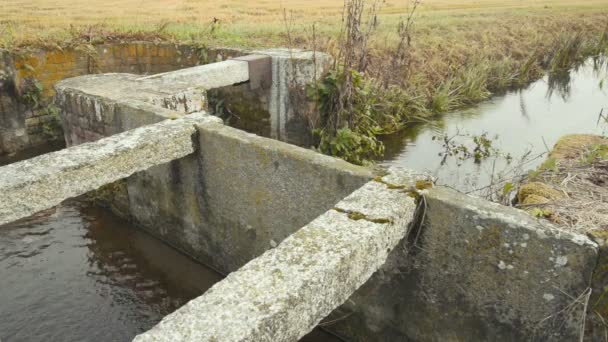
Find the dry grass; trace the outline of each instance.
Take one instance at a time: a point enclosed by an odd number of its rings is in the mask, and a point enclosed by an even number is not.
[[[229,0],[216,1],[204,0],[117,0],[97,1],[57,0],[0,0],[0,48],[14,48],[19,46],[68,44],[84,37],[95,42],[106,40],[108,36],[117,39],[157,37],[183,42],[194,42],[205,45],[243,47],[286,46],[288,42],[283,15],[284,10],[291,12],[294,19],[290,42],[298,47],[309,48],[315,45],[326,51],[335,52],[340,29],[343,0],[263,0],[259,1]],[[561,32],[581,32],[584,37],[597,36],[608,24],[608,0],[424,0],[418,10],[414,29],[412,67],[422,72],[408,76],[407,83],[417,83],[416,88],[435,89],[465,66],[491,67],[495,78],[506,79],[535,53],[548,50],[559,37]],[[379,14],[379,26],[370,44],[376,52],[376,68],[383,69],[385,52],[398,43],[397,24],[407,12],[410,0],[386,0]],[[311,25],[316,25],[316,45],[311,40]]]
[[[523,209],[530,211],[534,208],[542,209],[538,213],[545,213],[549,220],[569,230],[582,233],[600,230],[604,231],[608,229],[608,170],[608,161],[606,153],[608,150],[607,139],[599,136],[592,136],[575,135],[562,138],[563,144],[557,144],[549,160],[556,160],[555,167],[541,168],[538,174],[533,176],[533,180],[549,185],[563,194],[563,198],[550,200],[545,203],[526,205],[518,205]],[[594,144],[587,144],[593,140]]]
[[[566,194],[566,198],[537,206],[547,211],[550,220],[572,231],[583,233],[599,229],[606,231],[608,219],[608,190],[604,185],[608,180],[608,161],[601,160],[590,164],[581,164],[565,166],[555,172],[545,171],[537,178]],[[529,209],[525,206],[521,208]]]
[[[180,40],[203,39],[220,44],[250,46],[284,45],[286,40],[282,19],[282,10],[293,11],[296,24],[303,30],[315,22],[323,37],[333,37],[339,30],[343,0],[268,0],[256,1],[234,0],[213,1],[137,0],[79,1],[73,0],[0,0],[0,45],[5,47],[35,43],[60,42],[70,38],[73,29],[94,25],[101,25],[109,31],[126,32],[163,32]],[[425,0],[419,10],[418,24],[422,43],[432,45],[448,42],[453,38],[459,38],[453,45],[454,50],[465,47],[469,38],[477,46],[490,43],[498,45],[509,44],[538,28],[542,30],[580,26],[594,25],[608,16],[608,0],[534,0],[530,1],[512,0],[501,1],[491,0]],[[394,38],[395,26],[400,15],[407,11],[408,0],[387,0],[380,13],[381,26],[377,44],[383,44],[385,40]],[[214,19],[219,19],[220,29],[209,35],[209,28]],[[301,46],[306,44],[306,33],[297,38]],[[513,52],[520,53],[516,47]]]

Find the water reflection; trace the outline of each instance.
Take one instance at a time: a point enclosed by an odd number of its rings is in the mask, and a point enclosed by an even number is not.
[[[163,317],[204,292],[223,276],[181,254],[158,240],[139,230],[103,209],[89,206],[74,200],[8,225],[0,226],[0,341],[129,341],[137,334],[150,329]],[[302,341],[336,341],[340,340],[316,329]]]
[[[509,92],[502,96],[496,97],[473,108],[447,114],[429,123],[410,127],[397,134],[383,138],[386,145],[386,154],[381,164],[386,165],[399,165],[416,170],[429,172],[437,177],[440,184],[451,186],[463,191],[469,191],[488,185],[498,173],[510,170],[516,162],[526,155],[533,156],[541,154],[554,145],[561,136],[574,133],[602,134],[605,127],[598,125],[598,115],[601,109],[608,104],[608,91],[600,86],[601,82],[608,74],[605,63],[597,59],[591,59],[567,75],[546,77],[521,90]],[[470,160],[463,162],[448,158],[445,164],[441,165],[443,148],[439,142],[433,140],[433,136],[446,134],[451,136],[458,133],[478,136],[486,131],[490,137],[497,135],[498,139],[492,144],[506,154],[510,154],[514,161],[510,164],[502,158],[489,158],[480,163]],[[542,161],[543,157],[526,162],[526,169],[536,168]],[[470,144],[470,139],[460,138],[459,143]]]
[[[192,261],[155,239],[132,228],[125,222],[102,210],[84,206],[77,202],[70,202],[16,223],[0,227],[0,304],[0,339],[10,341],[37,341],[48,340],[71,341],[93,340],[98,341],[125,341],[153,326],[164,316],[199,294],[221,279],[220,275]]]

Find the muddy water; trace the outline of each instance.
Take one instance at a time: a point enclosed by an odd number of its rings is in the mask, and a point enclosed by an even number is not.
[[[190,300],[202,294],[215,283],[222,279],[221,275],[181,254],[104,209],[90,206],[78,200],[70,200],[52,209],[41,212],[31,217],[0,227],[0,338],[1,342],[22,341],[127,341],[158,323],[162,318]],[[301,341],[341,341],[317,329]]]
[[[383,165],[398,165],[417,170],[429,172],[438,178],[438,183],[454,187],[463,191],[470,191],[489,185],[493,177],[510,174],[515,169],[535,169],[546,157],[534,158],[553,146],[561,136],[574,133],[584,133],[603,134],[608,127],[597,119],[601,109],[608,106],[608,84],[602,87],[600,82],[608,77],[605,65],[598,69],[591,59],[583,65],[564,77],[557,79],[546,77],[521,90],[510,92],[469,109],[447,114],[432,122],[407,129],[384,140],[387,150]],[[456,145],[464,144],[470,149],[475,148],[470,136],[484,134],[493,140],[492,146],[501,152],[476,164],[473,158],[463,161],[456,157],[447,157],[444,162],[442,154],[445,150],[440,139],[432,139],[446,135],[453,138]],[[513,159],[510,163],[502,156],[510,154]],[[528,157],[521,162],[523,155]]]

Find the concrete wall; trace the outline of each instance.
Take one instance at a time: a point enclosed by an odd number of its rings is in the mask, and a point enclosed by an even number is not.
[[[8,165],[0,168],[0,225],[25,217],[57,205],[66,199],[78,196],[129,176],[136,172],[194,153],[193,135],[197,132],[194,124],[219,121],[214,117],[202,114],[192,114],[176,120],[166,120],[153,125],[148,125],[104,138],[96,142],[77,145],[72,147]]]
[[[584,236],[565,232],[544,225],[522,212],[461,194],[446,188],[419,189],[415,175],[391,169],[388,175],[369,182],[278,245],[245,265],[203,295],[167,317],[153,329],[138,337],[136,341],[205,340],[224,341],[295,341],[327,316],[325,328],[353,341],[579,341],[584,324],[591,276],[597,263],[597,245]],[[416,212],[411,194],[420,195]],[[380,268],[375,272],[361,271],[371,265]],[[388,243],[379,249],[369,247],[378,243]]]
[[[48,141],[56,140],[59,135],[52,130],[45,131],[45,125],[51,128],[50,124],[53,118],[42,104],[36,105],[32,100],[28,100],[19,94],[19,91],[24,89],[24,84],[20,85],[16,83],[17,71],[15,67],[13,56],[6,52],[0,51],[0,154],[15,152],[29,147],[38,146]],[[31,89],[32,94],[37,93],[37,88],[34,88],[34,84],[28,83],[28,85]]]
[[[251,53],[245,50],[222,48],[208,48],[186,45],[143,43],[136,42],[119,44],[85,45],[57,50],[32,49],[18,52],[0,51],[0,154],[11,153],[61,140],[61,128],[57,121],[57,114],[50,102],[54,92],[54,85],[63,79],[82,75],[109,72],[139,74],[156,74],[192,66],[220,61]],[[329,61],[326,55],[319,54],[314,61],[305,53],[288,53],[283,49],[263,52],[272,56],[272,67],[277,78],[270,84],[253,89],[247,84],[216,89],[211,92],[212,104],[211,113],[223,114],[228,124],[254,133],[307,147],[311,145],[308,118],[314,116],[315,110],[304,98],[304,87],[326,71]],[[288,90],[289,87],[299,89],[298,93]],[[26,100],[33,95],[36,103]],[[94,139],[94,135],[88,134],[87,141]]]
[[[131,177],[121,184],[121,204],[115,208],[119,213],[125,214],[153,234],[209,265],[225,273],[233,271],[280,241],[328,209],[372,177],[372,171],[309,150],[282,143],[222,125],[198,127],[199,150],[197,154],[155,167]],[[165,75],[141,78],[127,74],[93,75],[61,81],[57,86],[57,103],[61,107],[67,144],[73,145],[95,140],[102,137],[183,114],[163,107],[157,100],[167,98],[186,89],[197,89],[197,84],[205,89],[243,81],[234,77],[234,65],[247,62],[225,61]],[[228,68],[207,83],[206,76],[195,77],[196,71],[203,75],[222,66]]]
[[[177,45],[169,43],[145,43],[136,42],[132,43],[93,45],[83,45],[60,50],[32,49],[11,52],[0,49],[0,154],[10,153],[60,140],[62,135],[60,126],[56,124],[57,116],[49,105],[54,92],[54,85],[64,79],[87,74],[117,72],[137,74],[154,74],[207,63],[212,59],[243,54],[237,50],[225,49],[210,49],[186,45]],[[39,98],[38,104],[34,104],[23,96],[30,92]],[[34,83],[40,86],[39,95]]]
[[[264,138],[222,125],[198,126],[200,151],[197,155],[181,159],[133,176],[127,180],[131,215],[146,230],[202,261],[225,273],[233,271],[278,243],[322,213],[372,177],[371,171],[311,151]]]
[[[127,216],[153,234],[181,250],[225,273],[231,272],[278,243],[332,206],[372,177],[372,171],[314,152],[219,124],[198,126],[197,142],[200,147],[194,155],[157,166],[132,176],[118,186],[124,188],[117,193],[128,199],[115,208],[119,213]],[[94,91],[77,79],[60,83],[57,103],[61,104],[67,142],[71,145],[97,140],[106,134],[112,134],[159,121],[181,113],[151,106],[126,98],[111,100],[90,94]],[[103,83],[103,76],[86,76],[92,84]],[[89,96],[73,90],[77,83],[88,89]],[[106,84],[109,90],[116,88],[111,84]]]
[[[252,341],[261,342],[296,341],[311,330],[336,307],[342,303],[385,262],[388,254],[403,237],[410,227],[416,205],[414,199],[401,191],[378,182],[369,182],[339,202],[334,209],[327,211],[287,238],[277,247],[271,249],[230,275],[203,295],[166,317],[153,329],[137,337],[134,341]],[[410,178],[410,183],[414,183],[414,178]]]
[[[505,340],[570,340],[578,338],[583,321],[584,303],[598,259],[597,245],[585,236],[567,233],[533,219],[525,213],[442,188],[422,190],[390,174],[372,181],[403,196],[415,196],[423,203],[417,213],[418,222],[390,253],[386,263],[342,306],[328,317],[328,328],[353,340],[370,341],[405,340]],[[124,183],[124,212],[145,229],[180,250],[225,273],[233,271],[285,240],[299,229],[334,207],[340,200],[373,178],[373,172],[315,152],[254,135],[219,124],[197,125],[197,150],[194,154],[131,176]],[[109,129],[104,134],[181,114],[154,104],[158,90],[134,87],[132,75],[93,76],[62,82],[58,97],[66,116],[93,111]],[[367,209],[381,210],[384,204],[372,202],[362,207],[340,207],[335,210],[353,220],[370,219],[386,222],[382,216],[368,218]],[[304,316],[303,326],[289,326],[293,321],[285,321],[272,328],[300,332],[309,328],[329,306],[325,306],[309,320]],[[262,264],[268,267],[284,265],[281,252]],[[327,300],[334,306],[341,303],[344,292],[332,292]],[[272,315],[290,317],[292,307],[284,305]],[[244,278],[238,282],[244,286],[255,286],[257,280]],[[362,191],[357,196],[375,198],[378,194]],[[276,340],[296,336],[287,332]],[[191,307],[186,313],[201,314]],[[232,328],[224,325],[219,330]],[[263,335],[269,338],[280,335]]]
[[[386,264],[339,309],[326,320],[348,317],[328,326],[332,330],[349,337],[354,341],[392,341],[401,340],[424,341],[579,341],[584,323],[591,278],[598,261],[597,245],[585,236],[566,232],[532,218],[524,212],[439,187],[428,190],[424,196],[426,205],[420,232],[412,235],[393,251]]]
[[[272,59],[271,70],[272,78],[267,87],[251,88],[250,84],[215,89],[209,92],[210,106],[210,112],[222,117],[228,125],[263,136],[305,147],[309,147],[313,145],[311,130],[314,126],[314,122],[318,122],[318,110],[313,102],[308,99],[306,95],[307,87],[319,80],[326,74],[331,64],[331,58],[326,54],[307,51],[290,51],[286,49],[272,49],[252,52],[269,55]]]

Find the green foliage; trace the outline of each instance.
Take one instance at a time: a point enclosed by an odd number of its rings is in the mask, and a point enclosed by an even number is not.
[[[314,87],[309,89],[309,96],[319,101],[321,118],[321,128],[314,130],[314,134],[319,140],[319,150],[324,153],[335,156],[356,164],[364,164],[372,157],[382,155],[385,146],[375,137],[382,129],[374,122],[372,107],[369,98],[369,85],[360,73],[350,70],[348,71],[333,71],[329,73]],[[343,99],[341,87],[348,76],[350,80],[349,85],[353,87],[351,93],[352,99]]]
[[[451,136],[446,133],[439,136],[433,136],[432,140],[441,142],[444,149],[445,150],[439,154],[443,157],[442,163],[446,162],[448,157],[456,157],[459,162],[461,162],[472,159],[476,163],[481,163],[481,161],[492,156],[505,158],[509,163],[512,159],[510,154],[505,154],[497,148],[493,147],[493,142],[498,139],[498,135],[490,139],[487,132],[477,135],[462,134],[459,132]]]
[[[204,44],[200,44],[200,45],[196,47],[196,53],[198,60],[201,65],[209,64],[210,63],[210,59],[208,53],[208,47]]]
[[[591,164],[599,160],[603,161],[608,160],[608,145],[602,144],[598,144],[600,145],[595,145],[590,148],[584,155],[583,157],[583,161],[588,164]]]
[[[476,163],[479,163],[481,160],[486,158],[497,152],[497,149],[492,147],[492,140],[487,137],[487,133],[480,134],[482,135],[473,136],[473,141],[475,145],[473,152],[473,156]]]
[[[551,157],[550,157],[546,159],[540,167],[540,170],[548,170],[553,172],[557,172],[559,170],[557,161],[555,158]]]
[[[530,211],[529,211],[531,215],[537,218],[546,218],[551,216],[552,214],[553,213],[549,210],[537,207],[530,209]]]
[[[321,128],[313,131],[319,142],[318,147],[321,152],[341,158],[356,164],[365,164],[373,157],[382,155],[384,151],[384,145],[375,137],[383,131],[374,119],[375,113],[369,85],[360,73],[352,70],[344,71],[331,71],[316,86],[309,88],[308,95],[319,102],[321,118]],[[345,83],[352,87],[351,91],[352,99],[346,99],[342,97],[343,92],[341,88]],[[348,76],[349,82],[344,82]]]
[[[429,96],[429,100],[428,107],[431,112],[436,114],[446,112],[457,106],[452,95],[450,91],[451,82],[446,83],[442,84]]]
[[[43,86],[37,79],[33,78],[27,78],[23,80],[21,87],[21,97],[24,102],[34,109],[39,108],[42,98]]]
[[[368,158],[377,155],[381,155],[385,149],[382,143],[378,141],[374,135],[367,135],[355,132],[347,128],[342,128],[333,136],[326,134],[322,131],[315,131],[315,134],[320,138],[319,149],[324,153],[338,157],[355,164],[361,165],[369,163]]]
[[[55,105],[51,103],[45,107],[45,113],[49,116],[49,120],[43,124],[42,129],[43,127],[43,133],[50,138],[54,139],[58,138],[62,130],[61,124],[60,113],[60,108]]]
[[[503,187],[503,194],[502,192],[503,197],[507,197],[511,192],[514,188],[514,184],[511,182],[506,182]]]
[[[308,89],[308,97],[318,101],[321,117],[320,128],[313,131],[318,139],[318,147],[321,152],[342,158],[357,164],[368,163],[372,158],[383,155],[384,149],[382,142],[378,140],[378,135],[393,133],[401,129],[407,124],[424,121],[428,115],[423,96],[414,97],[409,95],[404,88],[396,86],[382,87],[372,79],[365,78],[362,74],[352,70],[348,71],[339,70],[329,72],[322,80]],[[345,99],[341,96],[346,77],[350,78],[351,94],[351,99]]]

